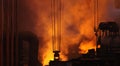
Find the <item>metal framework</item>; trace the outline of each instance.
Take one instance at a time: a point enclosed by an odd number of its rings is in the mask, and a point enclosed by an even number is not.
[[[96,38],[96,56],[97,54],[97,49],[99,46],[99,42],[97,41],[99,41],[98,37],[99,39],[98,34],[98,30],[99,18],[99,0],[94,0],[94,30]]]
[[[59,56],[61,41],[61,0],[51,0],[51,13],[52,11],[51,15],[52,27],[52,40],[53,50],[54,56],[54,60],[59,60]]]

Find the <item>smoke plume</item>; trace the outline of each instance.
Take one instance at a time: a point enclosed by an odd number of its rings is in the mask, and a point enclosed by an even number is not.
[[[61,60],[63,61],[79,57],[81,53],[87,53],[87,50],[90,49],[95,48],[95,42],[94,25],[94,0],[61,0],[62,8],[62,29],[62,38],[60,54]],[[40,38],[42,38],[42,40],[43,41],[39,43],[39,52],[38,60],[44,65],[49,64],[47,63],[51,60],[53,60],[52,43],[52,27],[51,14],[52,16],[51,9],[51,0],[20,0],[18,4],[18,25],[19,31],[30,31],[34,33]],[[119,11],[115,10],[111,5],[113,0],[99,0],[99,20],[102,21],[113,20],[117,19],[113,17],[118,16],[119,16],[120,14],[118,15]],[[39,39],[40,41],[41,41],[41,39]],[[115,15],[114,13],[115,11]]]

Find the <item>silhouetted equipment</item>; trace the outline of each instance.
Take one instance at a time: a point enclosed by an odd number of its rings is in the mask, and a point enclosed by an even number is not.
[[[82,58],[95,58],[95,49],[89,49],[87,54],[82,54]]]
[[[102,22],[100,23],[98,28],[103,31],[108,30],[109,29],[107,23],[106,22]]]
[[[95,56],[95,49],[89,49],[87,55],[88,53],[89,57],[94,58]]]
[[[119,37],[119,28],[116,22],[101,22],[98,27],[99,31],[98,30],[99,33],[97,37],[98,38],[97,41],[98,44],[96,45],[100,44],[99,45],[101,44],[102,49],[104,45],[105,46],[106,44],[106,47],[104,47],[109,49],[107,50],[110,50],[112,45],[112,43],[114,43],[113,39],[115,39],[117,37]],[[118,38],[118,39],[119,39],[120,38]]]
[[[115,36],[119,34],[119,28],[116,22],[101,22],[99,25],[98,29],[100,29],[104,34],[104,32],[107,33],[108,31],[108,35],[111,36]]]
[[[98,30],[99,33],[97,39],[98,37],[97,44],[98,42],[97,46],[99,43],[100,47],[101,48],[95,48],[97,49],[96,53],[97,51],[98,56],[103,56],[101,57],[108,56],[113,56],[116,54],[114,53],[120,54],[120,45],[116,44],[117,42],[120,43],[119,40],[120,39],[119,34],[119,28],[116,22],[101,22],[98,27],[99,31]],[[117,39],[117,41],[114,40]]]
[[[55,62],[57,59],[57,62],[60,58],[59,55],[60,51],[61,39],[61,0],[51,0],[51,8],[52,16],[51,14],[52,28],[52,42],[53,48],[54,58]]]
[[[30,32],[23,32],[19,34],[19,66],[41,66],[38,60],[38,41],[39,43],[37,36],[34,34]]]
[[[68,63],[68,61],[50,61],[49,66],[70,66]]]
[[[59,56],[59,52],[61,51],[53,51],[54,55],[54,61],[59,61],[60,57]]]
[[[66,62],[62,61],[52,61],[50,62],[50,66],[120,66],[120,60],[119,62],[120,56],[120,47],[119,43],[120,44],[119,29],[118,24],[117,26],[116,22],[101,22],[98,27],[98,31],[96,32],[97,34],[97,46],[99,45],[99,49],[98,47],[96,48],[96,52],[95,53],[95,49],[90,49],[89,48],[88,53],[84,54],[78,58],[67,61]],[[118,45],[115,44],[117,44],[118,42]],[[97,51],[97,56],[96,54]]]
[[[108,22],[107,26],[108,24],[108,30],[111,32],[119,32],[119,28],[116,22]]]

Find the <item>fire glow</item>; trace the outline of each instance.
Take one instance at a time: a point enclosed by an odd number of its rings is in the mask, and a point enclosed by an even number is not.
[[[62,32],[61,30],[62,35],[61,50],[60,50],[61,52],[60,53],[61,61],[65,61],[70,59],[79,57],[81,53],[87,53],[88,49],[95,48],[95,37],[93,29],[93,9],[92,0],[84,0],[86,1],[80,0],[82,1],[77,0],[73,2],[69,1],[63,1],[62,4],[63,5],[62,10],[62,15],[61,19],[62,23]],[[38,59],[42,59],[43,66],[44,65],[48,65],[49,61],[53,59],[53,55],[54,55],[52,51],[53,51],[52,46],[53,45],[52,42],[52,32],[51,34],[52,27],[50,17],[48,17],[51,12],[49,12],[46,14],[43,13],[42,17],[40,14],[40,18],[47,27],[43,28],[45,29],[47,34],[48,34],[48,36],[44,35],[44,38],[47,40],[45,45],[46,47],[47,48],[41,47],[39,47],[45,51],[40,51],[42,54],[40,58]],[[39,25],[39,22],[38,23]]]
[[[81,53],[87,53],[88,49],[96,48],[95,47],[95,37],[93,29],[93,5],[92,0],[80,1],[78,0],[73,2],[69,1],[63,1],[62,4],[63,5],[62,10],[62,18],[61,16],[62,28],[61,34],[62,36],[61,49],[60,51],[61,61],[65,61],[70,59],[79,57]],[[52,46],[53,45],[52,42],[52,33],[50,33],[52,32],[48,33],[48,37],[44,36],[46,37],[43,38],[48,39],[47,44],[44,44],[47,46],[46,50],[47,51],[41,54],[43,54],[42,58],[43,62],[42,60],[43,65],[48,65],[49,61],[53,59]],[[49,26],[49,27],[45,29],[49,31],[52,30],[52,25],[49,23],[48,24]],[[46,21],[46,19],[47,19],[48,23],[49,21],[50,23],[51,21],[49,17],[44,20],[42,21]],[[42,51],[40,50],[40,52],[44,52]],[[47,15],[46,15],[46,17],[49,16]],[[43,47],[42,49],[44,49]]]
[[[87,53],[88,49],[95,49],[96,43],[94,29],[94,0],[61,0],[62,9],[61,24],[61,31],[62,39],[61,37],[60,59],[61,61],[65,61],[70,59],[80,57],[81,54],[83,54]],[[51,9],[51,1],[49,0],[25,0],[29,3],[26,4],[28,5],[27,7],[33,12],[35,12],[36,18],[34,20],[36,24],[34,28],[34,30],[38,37],[41,38],[42,36],[42,40],[40,39],[38,40],[42,42],[39,43],[39,54],[38,56],[39,62],[43,64],[44,65],[48,65],[49,61],[54,59],[53,55],[52,40],[52,27],[51,14],[52,16]],[[103,11],[104,10],[100,11],[99,16],[105,12]]]

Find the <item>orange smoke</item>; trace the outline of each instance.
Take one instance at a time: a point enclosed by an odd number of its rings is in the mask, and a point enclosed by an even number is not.
[[[93,29],[93,11],[92,0],[83,0],[85,1],[76,0],[76,1],[72,2],[74,1],[62,1],[62,7],[63,5],[62,12],[62,33],[61,31],[62,35],[61,46],[60,59],[61,61],[65,61],[70,59],[75,58],[80,56],[80,54],[85,53],[86,53],[88,49],[95,48],[95,37]],[[46,32],[42,34],[43,36],[41,37],[44,37],[45,43],[43,47],[39,47],[41,48],[39,51],[39,55],[40,53],[42,54],[40,58],[39,56],[40,63],[41,61],[43,65],[48,65],[49,61],[52,60],[53,60],[52,38],[52,24],[50,19],[51,19],[49,14],[51,14],[51,10],[49,9],[46,11],[41,13],[40,11],[39,14],[40,20],[38,19],[38,24],[37,22],[36,29],[37,27],[36,31],[38,34],[39,36],[39,32],[42,32],[37,29],[39,29],[37,25],[41,25],[42,26],[40,22],[39,21],[41,21],[42,22],[44,26],[43,26],[45,31]],[[42,58],[42,62],[41,60]]]
[[[62,23],[62,34],[60,58],[61,61],[65,61],[70,59],[79,57],[81,54],[86,53],[87,53],[88,49],[96,48],[95,47],[95,43],[94,26],[94,20],[93,18],[94,14],[93,10],[94,8],[93,1],[95,0],[61,0],[62,2],[62,15],[61,19]],[[34,12],[33,17],[34,17],[34,21],[35,25],[34,30],[35,33],[40,39],[42,37],[42,40],[41,39],[38,40],[43,42],[38,43],[40,44],[39,45],[38,60],[44,65],[48,65],[50,60],[53,60],[53,56],[52,39],[52,27],[51,14],[52,16],[51,9],[51,4],[50,0],[24,0],[27,1],[27,9],[28,7],[31,12]],[[102,10],[99,14],[101,18],[101,13],[104,14],[103,9]],[[31,31],[33,32],[32,29]]]

